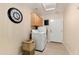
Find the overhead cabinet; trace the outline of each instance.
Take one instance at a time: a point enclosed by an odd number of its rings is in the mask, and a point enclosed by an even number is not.
[[[43,25],[43,19],[38,15],[36,13],[32,13],[32,26],[38,26],[38,27]]]

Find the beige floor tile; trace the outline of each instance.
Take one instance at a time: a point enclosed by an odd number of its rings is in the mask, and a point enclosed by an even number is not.
[[[47,44],[44,51],[42,52],[35,51],[35,54],[38,55],[68,55],[68,51],[67,50],[63,44],[59,43],[49,42],[51,43],[47,43]]]

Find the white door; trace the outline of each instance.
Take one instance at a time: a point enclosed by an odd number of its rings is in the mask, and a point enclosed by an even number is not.
[[[48,31],[48,35],[49,41],[58,42],[62,42],[63,40],[63,20],[59,19],[61,20],[57,19],[59,20],[50,20],[49,22]]]

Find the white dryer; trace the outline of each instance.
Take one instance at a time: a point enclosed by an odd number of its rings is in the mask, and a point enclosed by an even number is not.
[[[36,45],[36,48],[35,49],[39,51],[43,51],[45,48],[45,46],[47,41],[46,36],[46,32],[39,30],[32,30],[32,38],[34,41]]]

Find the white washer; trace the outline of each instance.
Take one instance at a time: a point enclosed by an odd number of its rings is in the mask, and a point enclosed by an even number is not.
[[[46,36],[46,32],[41,31],[37,30],[32,30],[32,38],[34,41],[36,45],[36,50],[41,51],[43,51],[45,49],[46,41],[47,43]]]

